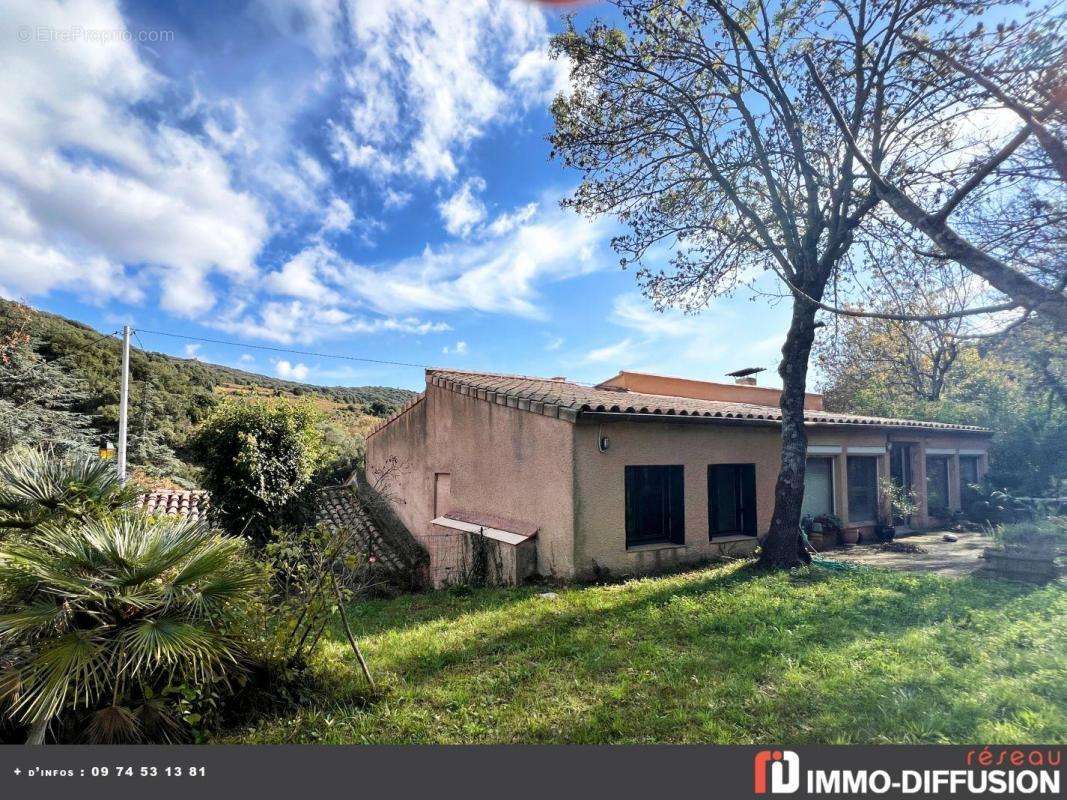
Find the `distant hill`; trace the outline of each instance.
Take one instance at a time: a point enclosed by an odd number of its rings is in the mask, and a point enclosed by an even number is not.
[[[409,390],[382,386],[324,387],[290,381],[229,367],[134,348],[131,352],[130,432],[132,461],[140,458],[143,467],[156,474],[191,474],[183,449],[190,432],[226,397],[295,397],[312,401],[336,423],[338,436],[351,436],[360,450],[363,436],[378,421],[409,401],[416,394]],[[18,325],[29,335],[29,345],[42,358],[74,376],[82,395],[69,410],[88,415],[99,437],[115,440],[117,432],[121,343],[77,321],[36,309],[0,299],[0,335]]]

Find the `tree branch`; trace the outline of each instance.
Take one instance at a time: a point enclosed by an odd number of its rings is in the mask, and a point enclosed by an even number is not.
[[[1047,316],[1058,329],[1067,333],[1067,297],[1025,276],[967,241],[944,221],[928,214],[879,172],[859,147],[809,55],[805,54],[804,60],[820,94],[830,111],[843,137],[877,189],[878,193],[898,216],[921,232],[939,247],[950,258],[982,278],[1021,305]]]

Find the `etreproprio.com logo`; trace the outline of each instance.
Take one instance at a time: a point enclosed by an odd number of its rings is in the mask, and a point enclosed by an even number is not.
[[[935,769],[802,769],[798,754],[790,750],[761,750],[754,757],[754,794],[793,794],[803,789],[807,795],[843,795],[848,796],[879,795],[891,792],[927,796],[1032,794],[1059,796],[1061,789],[1059,765],[1062,757],[1058,750],[1030,750],[1008,749],[995,756],[987,747],[976,759],[972,750],[961,768]]]

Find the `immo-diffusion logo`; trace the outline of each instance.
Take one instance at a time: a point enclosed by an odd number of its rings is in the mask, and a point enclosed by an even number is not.
[[[770,778],[769,787],[770,794],[794,793],[799,789],[801,780],[798,754],[789,750],[763,750],[756,754],[754,760],[754,793],[759,794],[768,794],[768,773]]]
[[[924,796],[1031,795],[1062,796],[1060,783],[1061,749],[1003,747],[996,750],[987,747],[966,752],[947,751],[944,756],[949,763],[942,767],[916,768],[908,754],[890,750],[880,758],[878,768],[801,768],[798,753],[788,750],[760,750],[754,757],[754,791],[756,795],[797,793],[802,787],[807,796],[839,796],[852,798],[893,793]]]

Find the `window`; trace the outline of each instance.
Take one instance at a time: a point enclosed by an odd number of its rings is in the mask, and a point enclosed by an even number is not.
[[[965,488],[972,484],[976,484],[979,482],[978,467],[978,456],[961,456],[959,458],[961,489]]]
[[[630,547],[648,544],[663,543],[684,544],[684,506],[683,467],[679,465],[659,466],[625,466],[626,532],[626,546]]]
[[[872,522],[876,519],[878,498],[877,487],[877,456],[847,456],[848,516],[850,524]]]
[[[708,466],[709,538],[728,535],[756,536],[755,464],[717,464]]]
[[[928,515],[943,518],[948,516],[949,510],[949,500],[948,455],[926,456],[927,490],[927,497]]]
[[[960,456],[959,458],[960,486],[961,505],[966,511],[977,498],[977,491],[972,486],[979,483],[979,456]]]
[[[911,446],[906,444],[892,443],[890,450],[890,476],[897,486],[910,490],[913,482],[912,473]]]
[[[834,513],[833,480],[833,459],[828,457],[809,457],[806,461],[804,498],[802,508],[802,516],[816,517]]]

